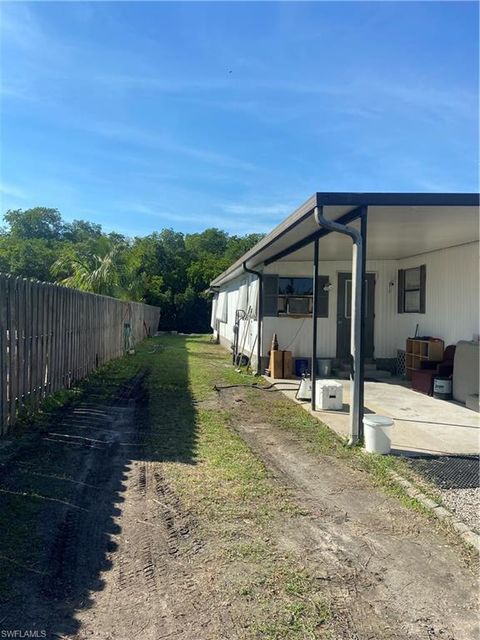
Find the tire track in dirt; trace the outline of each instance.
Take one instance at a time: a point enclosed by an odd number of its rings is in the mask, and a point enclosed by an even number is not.
[[[310,571],[318,574],[331,598],[335,638],[342,640],[364,639],[387,640],[471,640],[479,634],[475,597],[476,579],[462,564],[455,552],[441,535],[435,532],[423,517],[405,508],[396,500],[387,496],[373,486],[367,477],[337,459],[310,455],[297,437],[285,430],[275,428],[245,403],[240,390],[222,391],[222,405],[234,414],[232,425],[282,484],[292,488],[297,502],[312,515],[290,522],[283,520],[272,524],[272,533],[286,549],[304,560]],[[273,392],[265,402],[277,402],[277,396]]]
[[[207,637],[235,639],[241,637],[240,624],[221,608],[225,593],[219,593],[212,578],[215,572],[211,565],[210,548],[198,534],[197,524],[169,483],[163,460],[147,454],[150,433],[144,372],[139,373],[120,388],[109,402],[95,403],[95,398],[65,410],[48,424],[45,433],[36,433],[30,447],[25,447],[1,479],[6,490],[43,492],[42,510],[34,522],[41,530],[43,545],[40,559],[31,572],[23,572],[17,579],[16,590],[22,601],[2,603],[2,629],[44,629],[47,638],[114,640],[178,638],[196,640]],[[156,424],[155,438],[168,437],[168,429]]]
[[[136,461],[131,466],[128,474],[124,508],[119,520],[121,532],[117,537],[118,547],[113,559],[113,569],[105,579],[109,582],[108,595],[103,591],[97,593],[92,609],[94,616],[81,616],[82,625],[78,637],[89,637],[93,630],[96,638],[129,638],[141,633],[142,637],[151,638],[173,637],[200,638],[202,592],[198,587],[194,572],[194,564],[191,560],[189,516],[182,511],[179,500],[160,473],[154,470],[155,463]],[[162,497],[159,505],[157,496]]]
[[[158,639],[165,638],[183,638],[187,640],[198,640],[204,636],[207,627],[211,630],[216,624],[223,625],[213,603],[208,601],[208,586],[204,579],[205,566],[203,555],[204,543],[196,534],[196,526],[192,515],[186,511],[162,471],[162,462],[136,455],[139,449],[133,447],[129,456],[118,442],[143,444],[149,433],[140,411],[138,416],[133,411],[121,421],[115,444],[106,455],[105,464],[99,465],[87,481],[101,487],[108,483],[108,470],[117,467],[123,471],[121,501],[112,521],[113,527],[111,538],[112,551],[107,554],[107,564],[99,574],[98,589],[89,592],[88,607],[78,608],[75,613],[78,629],[76,633],[67,633],[66,637],[125,640],[135,637]],[[236,638],[237,634],[228,628],[234,626],[233,622],[225,626],[226,637]],[[93,530],[89,523],[82,539],[86,543]],[[113,471],[113,479],[119,475]],[[107,495],[115,488],[111,487]]]

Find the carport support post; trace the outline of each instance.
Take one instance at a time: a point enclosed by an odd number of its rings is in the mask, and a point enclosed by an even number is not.
[[[363,340],[365,321],[364,313],[365,279],[365,253],[363,249],[362,233],[357,231],[357,236],[353,243],[352,268],[352,286],[351,333],[351,353],[353,360],[353,374],[351,400],[351,443],[355,444],[360,438],[363,425],[363,397],[364,379]]]
[[[312,320],[312,346],[311,369],[311,406],[312,410],[315,410],[316,400],[316,380],[317,372],[316,368],[317,348],[317,328],[318,306],[318,290],[319,250],[319,241],[317,238],[314,243],[313,274],[313,297]]]
[[[359,404],[358,427],[359,439],[363,439],[364,431],[363,425],[364,409],[364,393],[365,371],[365,351],[366,335],[365,318],[366,296],[366,265],[367,243],[367,224],[368,206],[363,206],[360,220],[360,230],[362,241],[361,279],[361,303],[359,311],[361,315],[360,336],[360,351],[358,361],[359,395]]]
[[[349,236],[353,241],[352,262],[352,282],[351,327],[351,353],[353,360],[353,378],[351,384],[350,417],[350,437],[349,444],[354,445],[359,441],[360,416],[360,407],[359,396],[363,381],[359,375],[361,350],[360,346],[361,326],[364,319],[362,289],[362,280],[363,248],[361,231],[355,228],[329,219],[324,216],[323,205],[319,202],[317,193],[317,204],[314,210],[314,216],[318,226],[331,232],[337,232]],[[355,218],[361,215],[361,211],[359,211]]]

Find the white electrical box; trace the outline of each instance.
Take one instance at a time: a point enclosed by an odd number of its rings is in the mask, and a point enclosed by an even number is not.
[[[343,406],[343,387],[341,383],[329,380],[316,380],[315,407],[316,410],[342,410]]]

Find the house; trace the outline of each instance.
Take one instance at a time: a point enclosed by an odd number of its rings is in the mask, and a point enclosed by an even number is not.
[[[479,331],[479,194],[441,193],[316,193],[249,251],[213,281],[212,328],[221,343],[247,356],[260,374],[266,369],[273,333],[277,335],[280,349],[290,350],[295,358],[331,358],[338,368],[348,363],[352,371],[351,431],[354,441],[362,429],[364,368],[372,364],[391,370],[405,353],[407,338],[417,336],[441,337],[445,346],[464,340],[477,342]],[[318,367],[311,366],[311,376],[314,383]]]

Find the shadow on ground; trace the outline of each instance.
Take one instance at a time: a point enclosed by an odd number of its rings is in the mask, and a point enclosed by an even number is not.
[[[166,337],[144,343],[138,355],[120,360],[107,367],[103,376],[97,375],[82,393],[81,400],[68,408],[53,412],[2,450],[0,473],[0,630],[44,631],[47,638],[75,635],[81,625],[75,613],[90,608],[93,593],[103,590],[102,572],[110,568],[112,554],[116,552],[120,528],[118,522],[124,508],[124,495],[133,481],[141,504],[142,486],[146,483],[144,468],[153,461],[195,463],[195,406],[189,390],[186,338],[177,338],[172,342]],[[137,564],[133,554],[131,572],[143,571],[146,588],[152,581],[150,573],[154,562],[139,542],[138,554],[144,554]],[[164,502],[168,502],[168,492],[156,475],[155,482]],[[118,589],[126,588],[129,575],[120,571]],[[171,523],[165,543],[178,532]],[[133,479],[132,468],[139,470]]]

